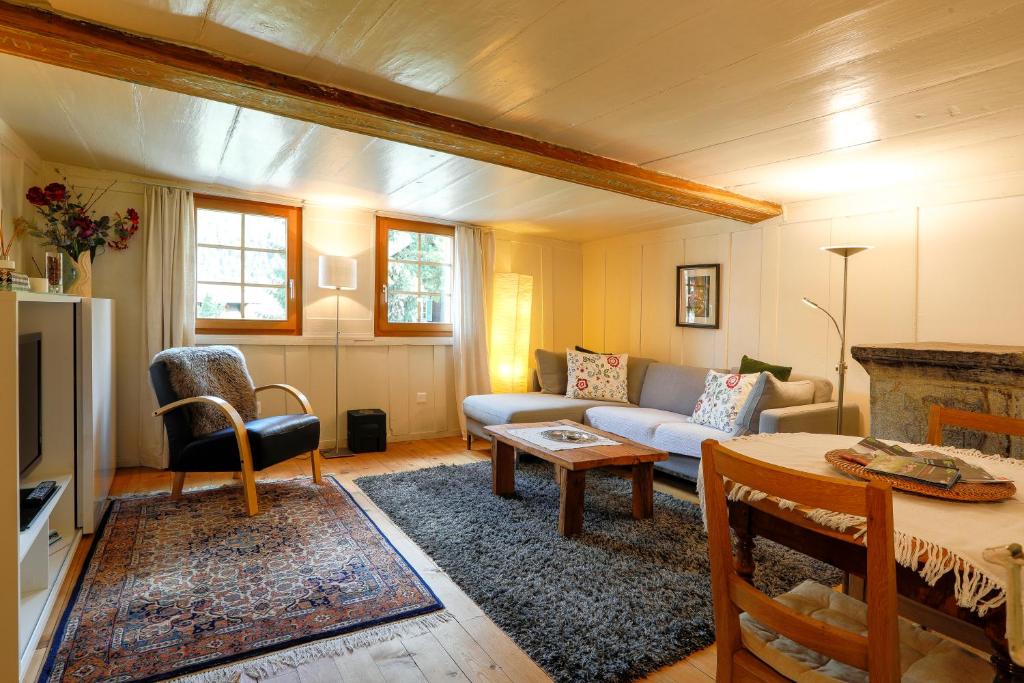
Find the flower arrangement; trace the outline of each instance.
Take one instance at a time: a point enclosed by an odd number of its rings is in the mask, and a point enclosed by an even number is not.
[[[52,246],[65,252],[77,262],[81,255],[88,252],[92,261],[103,249],[124,250],[139,228],[139,213],[133,208],[128,208],[124,214],[116,213],[112,216],[95,216],[94,205],[103,197],[113,184],[100,191],[94,191],[87,200],[63,177],[63,183],[54,182],[42,187],[34,186],[27,191],[26,198],[43,218],[45,224],[41,228],[30,222],[20,219],[31,234],[43,241],[44,246]]]

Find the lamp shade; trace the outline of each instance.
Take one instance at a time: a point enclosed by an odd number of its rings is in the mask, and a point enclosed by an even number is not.
[[[346,256],[330,255],[319,255],[319,276],[318,283],[321,288],[340,290],[355,290],[357,286],[357,263],[355,259]]]
[[[532,313],[533,281],[532,276],[513,273],[494,273],[490,352],[491,388],[498,393],[527,391]]]
[[[825,246],[821,247],[821,250],[829,252],[844,258],[848,258],[861,252],[872,248],[871,246],[863,245],[835,245],[833,246]]]

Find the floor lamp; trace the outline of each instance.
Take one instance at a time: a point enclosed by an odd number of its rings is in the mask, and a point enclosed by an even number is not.
[[[320,288],[335,290],[336,302],[335,363],[335,396],[334,413],[336,420],[336,443],[333,449],[320,453],[325,458],[332,458],[350,456],[352,452],[340,446],[341,422],[339,407],[339,400],[340,388],[339,382],[340,362],[340,292],[356,290],[357,283],[357,263],[355,259],[349,257],[334,255],[319,255],[319,276],[318,283]]]
[[[827,251],[843,258],[843,288],[842,311],[842,326],[837,322],[834,316],[818,304],[803,296],[802,300],[805,304],[822,312],[833,322],[840,339],[840,355],[837,367],[838,375],[838,389],[836,434],[843,435],[843,414],[846,366],[845,357],[847,310],[848,264],[849,257],[871,248],[870,246],[860,246],[846,245],[844,246],[836,246],[822,247],[822,251]]]

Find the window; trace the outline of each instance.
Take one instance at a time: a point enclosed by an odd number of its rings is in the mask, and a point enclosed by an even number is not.
[[[376,281],[378,293],[375,320],[375,334],[383,336],[451,336],[454,231],[452,227],[406,220],[377,217],[377,248]]]
[[[196,195],[196,332],[208,334],[301,334],[301,208]]]

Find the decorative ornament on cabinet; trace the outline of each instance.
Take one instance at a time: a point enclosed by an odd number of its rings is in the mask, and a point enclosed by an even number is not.
[[[45,222],[41,227],[24,218],[17,219],[15,223],[42,241],[44,247],[55,247],[67,256],[67,271],[62,278],[65,293],[89,297],[92,293],[92,266],[96,258],[108,248],[117,251],[127,249],[129,242],[139,229],[140,217],[135,208],[128,208],[124,214],[116,212],[111,216],[97,216],[95,208],[98,201],[113,187],[114,183],[85,197],[63,177],[63,182],[52,182],[44,187],[32,186],[25,195]]]

